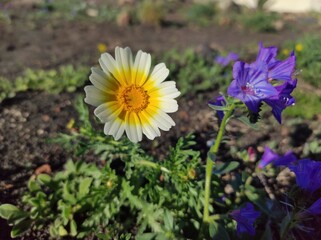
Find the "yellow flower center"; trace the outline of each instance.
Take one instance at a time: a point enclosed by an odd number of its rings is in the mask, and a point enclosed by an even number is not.
[[[129,85],[131,86],[127,86],[120,89],[117,95],[117,99],[119,103],[123,106],[125,111],[133,112],[137,113],[146,109],[149,103],[149,96],[142,86],[141,87],[134,85]]]

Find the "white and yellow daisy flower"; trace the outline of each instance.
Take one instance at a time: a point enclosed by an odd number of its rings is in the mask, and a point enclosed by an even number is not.
[[[139,50],[134,60],[130,48],[125,48],[116,47],[115,52],[115,60],[109,53],[103,53],[99,60],[100,65],[102,69],[93,67],[92,72],[89,78],[93,85],[85,87],[86,96],[85,102],[96,107],[94,113],[104,124],[104,134],[111,135],[118,141],[125,131],[127,136],[132,142],[137,142],[142,140],[142,134],[145,134],[151,140],[160,135],[160,130],[168,131],[175,123],[167,113],[177,112],[178,107],[177,102],[174,98],[178,97],[180,93],[177,89],[174,81],[164,81],[170,72],[163,63],[156,65],[150,74],[151,62],[151,55]]]

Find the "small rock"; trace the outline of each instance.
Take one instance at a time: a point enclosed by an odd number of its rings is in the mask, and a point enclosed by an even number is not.
[[[235,191],[234,190],[231,184],[227,184],[224,188],[225,193],[227,194],[231,194]]]
[[[50,118],[50,116],[46,114],[47,115],[42,115],[42,117],[41,117],[44,122],[49,122]]]
[[[38,129],[37,131],[37,135],[39,135],[39,136],[44,134],[44,130],[42,129]]]

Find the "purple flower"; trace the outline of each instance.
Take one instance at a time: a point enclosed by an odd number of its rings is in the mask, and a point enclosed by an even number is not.
[[[234,64],[233,69],[233,75],[234,79],[228,89],[228,94],[233,97],[239,99],[244,102],[251,112],[255,113],[259,113],[259,107],[262,100],[274,96],[278,94],[277,90],[267,81],[267,69],[257,69],[252,67],[248,64],[239,61]]]
[[[297,160],[296,156],[294,155],[292,151],[287,152],[284,156],[281,156],[274,152],[267,146],[266,145],[265,150],[263,155],[258,165],[258,168],[262,169],[266,166],[271,163],[275,166],[286,166],[292,162]]]
[[[290,170],[294,172],[296,176],[296,184],[303,189],[311,193],[315,192],[317,190],[321,187],[321,162],[317,162],[309,159],[305,159],[298,161],[295,163],[288,166]]]
[[[281,114],[282,112],[286,107],[291,106],[295,104],[295,99],[290,95],[295,88],[296,88],[297,81],[296,79],[294,80],[290,80],[281,85],[275,87],[275,88],[278,92],[278,94],[263,100],[272,107],[272,112],[274,116],[281,125],[281,121],[282,123]]]
[[[305,212],[310,214],[311,215],[317,215],[321,214],[321,199],[320,197],[317,201],[312,204],[309,208],[304,211]]]
[[[233,52],[231,52],[225,57],[221,56],[217,56],[215,59],[215,62],[219,64],[224,67],[228,65],[230,62],[234,62],[238,60],[239,56],[239,55]]]
[[[255,235],[255,229],[253,225],[256,220],[260,215],[260,212],[254,210],[254,206],[250,203],[246,203],[246,206],[242,208],[230,212],[231,217],[237,222],[237,234],[240,235],[240,234],[245,232],[251,235]]]
[[[265,48],[262,43],[259,43],[259,52],[257,58],[255,62],[251,64],[252,67],[260,69],[265,65],[267,65],[268,73],[268,80],[283,80],[288,81],[292,80],[292,75],[294,71],[296,62],[296,58],[293,51],[291,53],[289,58],[283,61],[277,60],[276,58],[277,52],[277,48],[275,47],[271,47]]]
[[[226,105],[225,98],[222,96],[218,96],[220,97],[217,97],[215,102],[210,101],[209,104],[211,105],[220,106],[224,106]],[[219,119],[222,120],[224,117],[224,111],[216,110],[217,114]]]

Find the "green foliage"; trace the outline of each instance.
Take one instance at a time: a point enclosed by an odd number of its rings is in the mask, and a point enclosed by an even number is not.
[[[36,230],[43,229],[48,225],[51,237],[58,238],[67,236],[81,239],[89,236],[101,239],[129,239],[134,236],[138,239],[186,239],[207,238],[215,236],[226,237],[230,232],[231,228],[227,227],[228,221],[212,221],[210,225],[203,226],[202,212],[204,207],[204,178],[205,170],[201,164],[199,151],[195,150],[195,142],[192,135],[179,139],[175,147],[171,147],[165,159],[158,159],[149,155],[140,148],[138,144],[131,143],[125,138],[115,141],[100,132],[96,132],[90,123],[88,110],[81,99],[78,98],[76,108],[79,113],[79,126],[73,129],[70,135],[64,134],[59,136],[55,141],[60,143],[77,155],[87,152],[93,152],[103,160],[102,164],[68,161],[62,170],[53,175],[41,174],[29,180],[28,188],[23,197],[22,202],[25,207],[23,211],[11,205],[6,204],[0,205],[0,216],[8,220],[9,224],[13,226],[12,236],[21,236],[28,229]],[[219,213],[234,205],[233,200],[222,202],[224,194],[224,186],[219,176],[231,172],[239,165],[236,161],[228,164],[217,164],[212,179],[212,193],[213,205],[208,206],[210,213]],[[220,212],[213,208],[220,205]]]
[[[276,32],[277,30],[275,24],[279,17],[276,13],[270,13],[262,11],[256,11],[254,12],[247,12],[237,17],[242,23],[245,27],[257,32]]]
[[[169,79],[174,79],[177,83],[179,89],[183,95],[188,94],[192,95],[198,92],[204,91],[208,91],[219,88],[223,90],[226,89],[232,78],[231,71],[226,70],[231,66],[223,67],[214,63],[214,58],[216,53],[211,50],[208,50],[203,57],[192,49],[188,49],[181,53],[176,50],[173,50],[168,52],[163,56],[162,61],[166,62],[167,66],[170,70],[170,74]]]
[[[39,10],[32,16],[35,18],[54,18],[58,19],[62,18],[68,20],[74,20],[87,19],[87,21],[89,17],[96,20],[112,21],[116,19],[117,14],[119,13],[119,9],[116,4],[111,1],[104,1],[103,3],[99,3],[94,1],[70,0],[66,1],[53,1],[43,0],[38,5]]]
[[[320,43],[321,39],[321,35],[308,35],[299,39],[295,42],[290,42],[284,45],[294,50],[296,54],[297,58],[297,69],[302,71],[302,77],[304,81],[309,83],[316,87],[320,87],[321,85],[320,81],[321,69],[321,48]],[[301,47],[297,46],[301,45]],[[308,104],[311,105],[313,104]]]
[[[292,95],[295,97],[296,101],[295,106],[289,107],[285,109],[284,114],[284,115],[294,117],[299,117],[307,119],[311,119],[320,113],[321,105],[321,96],[304,91],[300,89],[296,89],[293,93]]]
[[[165,5],[163,1],[156,0],[156,1],[145,0],[140,2],[139,1],[137,8],[137,13],[138,21],[141,23],[148,25],[152,25],[157,26],[161,25],[161,24],[164,19],[166,14],[166,10]]]
[[[95,163],[89,163],[68,161],[63,170],[52,176],[41,174],[29,180],[28,189],[23,197],[23,203],[28,211],[24,212],[15,207],[5,204],[0,207],[0,216],[6,219],[18,230],[16,235],[21,235],[26,228],[15,221],[17,213],[23,213],[23,220],[29,223],[29,229],[42,229],[49,224],[51,236],[56,238],[66,236],[71,236],[79,238],[96,235],[102,238],[118,238],[120,233],[131,233],[133,227],[137,229],[136,234],[138,238],[155,237],[165,239],[175,239],[177,234],[181,233],[181,228],[190,224],[193,220],[199,222],[201,217],[203,180],[196,177],[200,166],[199,152],[188,149],[195,144],[191,137],[179,140],[175,148],[171,149],[168,157],[163,161],[155,160],[140,149],[138,145],[130,142],[126,139],[119,141],[113,141],[109,138],[95,133],[88,120],[88,112],[83,103],[78,100],[77,108],[80,113],[81,126],[79,132],[75,133],[68,138],[65,134],[58,140],[67,147],[79,145],[76,150],[82,152],[93,151],[107,162],[102,168],[98,168]],[[187,213],[193,218],[187,218]],[[131,209],[130,214],[127,209]]]
[[[288,57],[291,50],[295,50],[296,60],[297,66],[296,67],[298,75],[299,87],[292,93],[296,100],[296,103],[294,107],[287,108],[284,112],[285,115],[293,117],[300,117],[308,119],[312,119],[316,115],[320,113],[321,103],[321,94],[317,91],[319,90],[309,86],[306,86],[305,82],[315,87],[320,87],[321,65],[321,47],[319,43],[321,40],[321,35],[307,35],[295,41],[290,41],[284,44],[282,52],[284,58]],[[304,84],[300,84],[303,80]]]
[[[195,23],[202,26],[206,26],[210,24],[214,19],[215,16],[217,12],[216,5],[212,2],[210,2],[205,4],[203,3],[192,4],[188,9],[187,12],[187,18],[190,22]]]
[[[6,78],[0,77],[0,102],[7,98],[11,98],[15,96],[16,93],[25,91],[30,90],[39,90],[46,91],[50,93],[59,93],[63,91],[71,92],[75,91],[77,87],[83,86],[87,78],[88,72],[87,74],[88,69],[84,67],[75,68],[71,65],[70,65],[60,67],[58,70],[37,70],[27,69],[24,74],[25,75],[19,77],[12,81]]]

